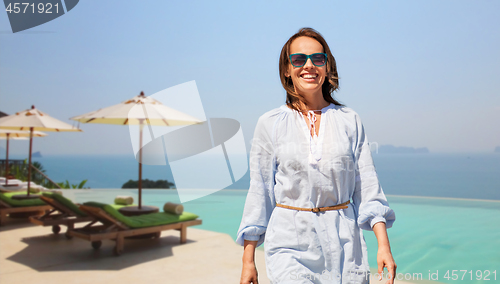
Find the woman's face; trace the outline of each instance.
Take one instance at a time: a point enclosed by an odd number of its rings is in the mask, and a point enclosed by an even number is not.
[[[326,76],[326,64],[320,67],[315,66],[309,58],[303,67],[295,67],[289,63],[288,70],[284,75],[291,78],[296,91],[297,92],[302,95],[318,95],[322,97],[322,86]],[[312,38],[303,36],[295,39],[290,46],[290,54],[301,53],[308,55],[315,53],[323,53],[324,51],[322,46],[319,42]]]

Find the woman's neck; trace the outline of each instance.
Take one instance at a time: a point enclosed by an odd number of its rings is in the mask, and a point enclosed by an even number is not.
[[[320,96],[315,95],[317,96],[304,96],[303,106],[302,110],[304,111],[315,110],[320,110],[330,105],[330,103],[325,100],[324,99],[322,95]]]

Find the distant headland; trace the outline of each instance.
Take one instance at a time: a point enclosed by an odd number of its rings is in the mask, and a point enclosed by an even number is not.
[[[41,158],[42,156],[41,152],[39,151],[32,153],[32,157]]]
[[[378,153],[387,154],[385,153],[394,154],[419,154],[428,153],[430,152],[427,147],[417,148],[400,146],[402,147],[397,147],[393,145],[382,145],[378,147],[378,149],[372,147],[372,151],[378,151]]]

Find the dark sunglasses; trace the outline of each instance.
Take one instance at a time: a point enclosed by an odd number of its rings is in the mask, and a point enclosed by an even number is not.
[[[300,53],[290,54],[290,60],[291,64],[295,67],[301,67],[305,65],[308,59],[311,59],[311,61],[315,66],[320,67],[325,65],[327,61],[327,54],[325,53],[316,53],[308,55]]]

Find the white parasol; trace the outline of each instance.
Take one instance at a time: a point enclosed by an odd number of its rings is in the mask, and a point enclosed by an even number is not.
[[[0,139],[6,139],[6,165],[5,176],[6,180],[5,181],[5,185],[8,185],[9,163],[9,141],[10,139],[19,140],[27,140],[30,135],[30,131],[22,131],[14,130],[0,129]],[[39,131],[34,131],[32,136],[38,137],[42,137],[47,136],[47,134]]]
[[[142,203],[142,133],[144,125],[161,126],[173,126],[188,125],[202,123],[203,121],[164,105],[160,102],[150,97],[145,97],[143,91],[141,94],[119,104],[97,110],[83,115],[73,117],[70,119],[85,123],[95,123],[125,125],[140,125],[139,146],[139,198],[139,209],[141,209]]]
[[[54,118],[40,111],[33,106],[32,108],[18,113],[0,118],[0,129],[21,130],[29,130],[30,136],[29,160],[28,177],[28,189],[27,193],[28,197],[30,193],[31,171],[32,141],[35,130],[40,131],[53,131],[57,132],[78,131],[83,131],[71,125]]]

